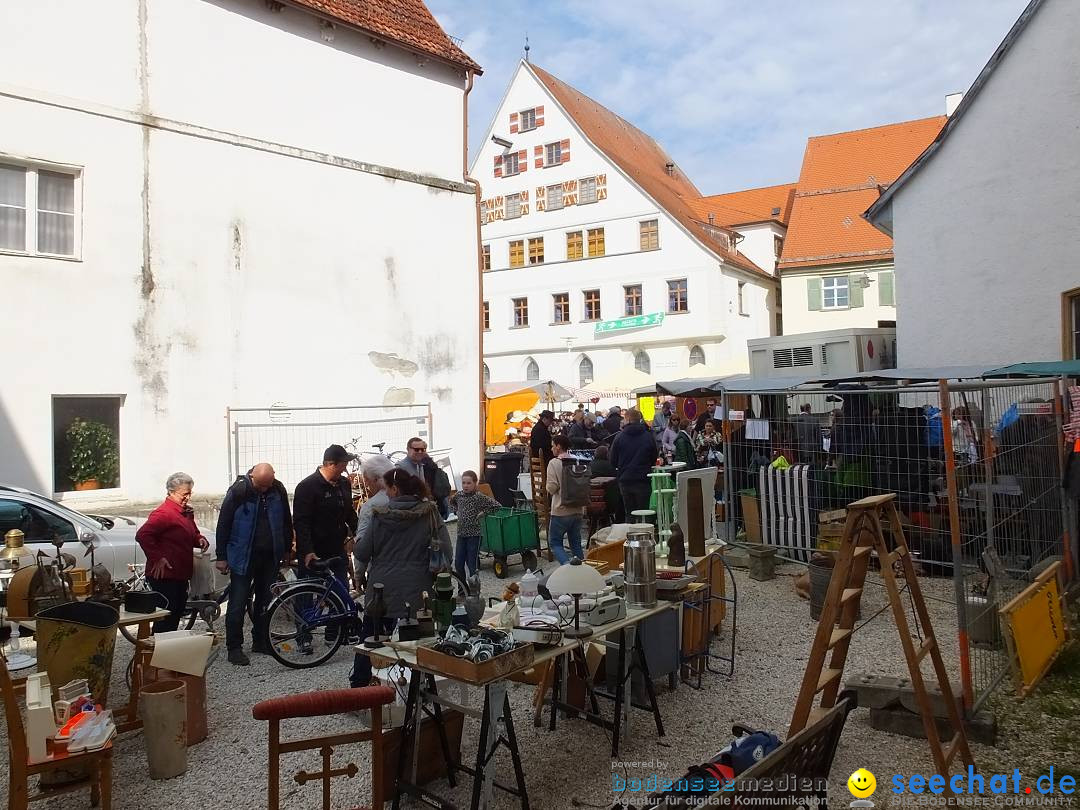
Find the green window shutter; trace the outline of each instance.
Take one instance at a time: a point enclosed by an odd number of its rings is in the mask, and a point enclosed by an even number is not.
[[[894,275],[894,271],[886,271],[878,274],[878,303],[882,306],[895,306]]]
[[[822,308],[822,280],[819,278],[809,278],[807,281],[807,302],[809,311],[820,311]]]
[[[848,277],[849,291],[849,304],[850,308],[858,308],[864,306],[864,289],[862,285],[863,274],[853,274]]]

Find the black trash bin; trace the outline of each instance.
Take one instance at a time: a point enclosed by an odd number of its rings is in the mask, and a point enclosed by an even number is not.
[[[483,474],[483,481],[490,485],[494,497],[500,504],[510,507],[514,506],[514,498],[513,491],[518,489],[518,476],[522,471],[523,454],[511,452],[485,454]]]

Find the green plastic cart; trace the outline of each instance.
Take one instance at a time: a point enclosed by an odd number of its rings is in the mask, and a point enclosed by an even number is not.
[[[536,512],[530,509],[520,509],[503,507],[484,515],[481,522],[482,535],[481,550],[486,553],[490,553],[494,558],[493,571],[498,578],[505,578],[508,574],[508,557],[519,554],[521,563],[526,569],[535,570],[537,563],[536,553],[540,546]]]

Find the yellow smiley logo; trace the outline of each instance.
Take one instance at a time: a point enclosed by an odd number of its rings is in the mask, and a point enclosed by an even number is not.
[[[876,780],[873,774],[864,768],[861,768],[851,774],[848,780],[848,787],[851,794],[858,799],[866,798],[872,795],[876,789]]]

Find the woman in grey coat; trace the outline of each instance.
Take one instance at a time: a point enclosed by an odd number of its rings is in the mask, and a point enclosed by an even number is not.
[[[357,559],[366,566],[368,586],[363,597],[366,609],[375,593],[370,585],[382,583],[386,614],[380,633],[391,633],[397,619],[406,617],[406,603],[415,611],[420,605],[423,591],[432,593],[435,573],[432,569],[433,551],[449,571],[452,552],[449,534],[424,481],[396,466],[386,473],[383,480],[390,504],[373,509],[370,531],[360,538],[354,552]],[[370,659],[358,653],[349,682],[355,687],[368,685],[371,678]],[[365,614],[363,625],[363,636],[374,635],[375,629],[372,620]]]

